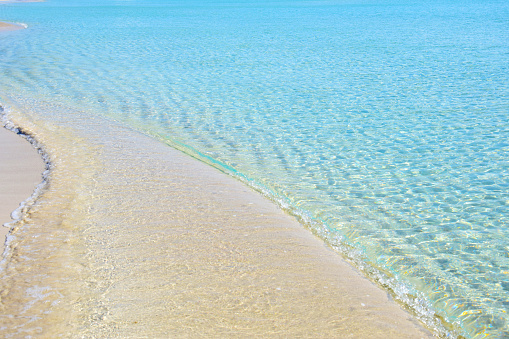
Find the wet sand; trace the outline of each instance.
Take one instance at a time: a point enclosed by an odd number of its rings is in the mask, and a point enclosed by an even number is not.
[[[53,160],[48,186],[30,211],[30,217],[16,227],[14,249],[6,275],[0,279],[0,289],[5,289],[1,299],[0,323],[15,335],[114,337],[236,337],[417,338],[432,337],[430,332],[392,300],[385,291],[369,281],[294,219],[279,209],[275,204],[231,177],[162,143],[110,121],[79,114],[58,113],[59,107],[44,107],[38,102],[24,108],[26,118],[18,122],[41,142]]]
[[[12,221],[11,214],[19,205],[23,201],[32,195],[36,187],[42,180],[42,173],[44,169],[44,164],[42,158],[27,140],[0,126],[0,224],[4,224]],[[2,226],[0,229],[0,253],[3,253],[4,247],[5,237],[9,229]]]

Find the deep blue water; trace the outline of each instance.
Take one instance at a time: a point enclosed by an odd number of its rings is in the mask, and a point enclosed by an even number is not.
[[[432,327],[473,338],[509,336],[509,48],[509,1],[440,1],[252,1],[193,1],[133,0],[117,1],[49,0],[44,3],[0,4],[0,20],[28,23],[29,29],[0,35],[0,94],[12,94],[58,102],[91,115],[103,115],[134,127],[234,174],[267,194],[301,218],[323,238],[410,307]],[[439,325],[439,317],[450,325]]]

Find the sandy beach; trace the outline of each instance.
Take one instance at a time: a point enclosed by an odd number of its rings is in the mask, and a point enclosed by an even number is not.
[[[30,197],[36,187],[42,180],[42,173],[44,169],[44,164],[38,152],[31,146],[27,140],[4,128],[0,128],[0,224],[4,224],[12,221],[11,214],[18,207],[21,202]],[[0,227],[0,235],[1,241],[0,252],[3,253],[4,247],[5,237],[8,232],[8,227]]]
[[[18,30],[26,28],[20,25],[10,24],[11,23],[1,22],[0,20],[0,32],[5,31],[11,31]]]
[[[56,120],[45,127],[39,124],[28,129],[48,150],[53,160],[49,186],[30,210],[30,218],[15,228],[17,250],[7,260],[13,263],[1,282],[8,291],[2,298],[2,314],[20,315],[27,306],[41,318],[25,325],[22,317],[12,316],[1,319],[5,327],[35,334],[42,328],[47,336],[84,331],[98,338],[116,335],[127,337],[150,333],[151,337],[176,336],[234,336],[245,335],[384,338],[422,338],[433,336],[383,291],[365,278],[294,219],[282,211],[273,203],[236,180],[159,142],[131,130],[100,119],[71,120],[65,115],[66,124]],[[32,179],[15,179],[26,183],[25,194],[15,188],[8,190],[19,192],[19,201],[23,200],[40,176],[42,163],[28,143],[9,147],[11,154],[31,154]],[[34,285],[52,286],[53,291],[33,300],[25,291]],[[3,172],[19,172],[12,162]],[[96,321],[82,323],[89,313]],[[70,126],[81,126],[78,131]],[[25,147],[24,153],[16,147]]]

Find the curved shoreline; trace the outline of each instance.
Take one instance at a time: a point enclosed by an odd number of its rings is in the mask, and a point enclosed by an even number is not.
[[[0,202],[0,242],[0,253],[4,253],[6,237],[9,231],[9,227],[2,226],[16,220],[10,216],[21,206],[23,202],[30,198],[42,180],[42,176],[45,169],[44,163],[37,151],[29,142],[6,128],[2,125],[0,129]]]
[[[12,31],[19,30],[27,28],[21,25],[14,24],[0,21],[0,32],[7,31]]]
[[[22,205],[25,200],[30,198],[41,181],[44,169],[44,163],[32,145],[5,128],[5,122],[1,121],[2,116],[0,115],[0,144],[2,147],[0,150],[0,158],[2,161],[0,167],[0,253],[4,253],[6,237],[9,231],[9,227],[2,226],[13,221],[11,214]],[[24,25],[0,21],[0,32],[14,31],[28,28]],[[42,2],[45,0],[0,0],[0,3],[38,2]],[[3,112],[3,108],[0,104],[0,114]]]

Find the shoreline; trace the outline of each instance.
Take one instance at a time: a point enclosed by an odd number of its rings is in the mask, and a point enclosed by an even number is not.
[[[0,252],[3,253],[5,249],[6,236],[9,232],[9,228],[2,225],[15,221],[11,216],[14,211],[19,208],[22,203],[31,197],[37,187],[42,181],[42,177],[44,170],[44,163],[37,151],[29,142],[13,132],[2,126],[0,128],[0,223]]]
[[[26,225],[17,227],[13,246],[30,241],[38,250],[35,256],[18,246],[14,259],[17,264],[8,280],[12,290],[2,301],[8,314],[18,314],[25,298],[32,308],[46,315],[52,300],[31,300],[24,290],[35,284],[53,284],[55,279],[71,280],[74,266],[78,265],[81,279],[68,286],[59,286],[59,298],[95,299],[91,314],[97,308],[109,310],[104,322],[114,321],[116,330],[91,328],[100,337],[114,334],[145,333],[147,328],[139,329],[138,323],[159,331],[153,335],[194,333],[213,335],[239,333],[310,334],[314,325],[325,333],[378,338],[393,335],[410,338],[432,337],[431,333],[390,298],[385,291],[371,282],[298,222],[266,198],[229,176],[160,142],[129,129],[98,118],[82,121],[55,128],[60,122],[52,121],[50,131],[31,124],[31,118],[13,122],[24,127],[57,161],[50,174],[51,184],[31,207]],[[56,335],[64,317],[75,317],[65,306],[73,301],[57,299],[63,310],[52,308],[52,313],[41,318],[40,327],[50,326],[48,336]],[[54,244],[55,236],[64,231],[62,225],[80,226],[70,233],[78,238]],[[91,279],[97,285],[109,285],[107,298],[95,296],[95,290],[81,286]],[[65,272],[60,266],[48,265],[45,257],[57,257],[60,250],[64,250]],[[258,319],[256,332],[239,332],[263,314],[277,312],[262,322]],[[181,281],[181,294],[174,295],[175,286],[168,288],[159,281]],[[116,277],[112,282],[110,273],[104,276],[104,259],[113,265]],[[230,322],[231,329],[214,326],[217,316]],[[180,324],[196,313],[203,315],[199,323]],[[48,282],[32,281],[42,269],[46,271]],[[132,305],[124,299],[133,293],[141,305]],[[171,304],[153,309],[152,300],[166,301]],[[153,316],[163,310],[166,315],[159,324]],[[194,308],[189,302],[199,297],[200,307]],[[80,126],[81,131],[70,132],[70,126]],[[168,257],[155,255],[169,252],[176,252]],[[24,327],[15,321],[7,327]],[[49,206],[62,199],[65,205]],[[176,309],[168,308],[173,302],[179,305]],[[141,269],[140,274],[134,274],[133,267]],[[69,205],[69,200],[77,201],[79,205]],[[84,253],[88,253],[86,262],[82,262]],[[78,175],[69,181],[69,174]],[[79,308],[88,310],[86,303]],[[100,200],[105,193],[108,200]],[[125,214],[135,210],[132,216]],[[73,244],[65,249],[65,243]]]
[[[11,31],[19,30],[27,28],[26,26],[20,24],[16,24],[3,21],[0,21],[0,32]],[[0,4],[2,3],[6,4],[13,3],[27,3],[40,2],[44,2],[44,0],[0,0]]]
[[[0,32],[13,31],[24,29],[27,28],[21,25],[9,23],[1,21],[0,22]]]

